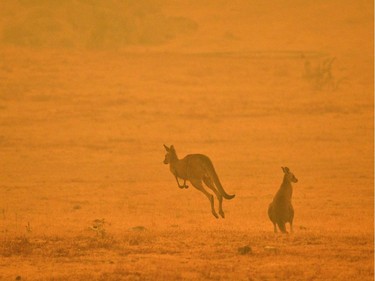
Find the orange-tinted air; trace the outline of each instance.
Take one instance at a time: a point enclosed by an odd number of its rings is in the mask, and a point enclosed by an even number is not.
[[[373,280],[374,218],[374,127],[373,0],[299,1],[286,0],[182,1],[2,0],[0,4],[0,280],[353,280]],[[223,199],[223,219],[215,196],[214,207],[218,220],[213,214],[209,198],[195,188],[187,175],[186,188],[179,188],[169,166],[164,164],[166,151],[163,145],[173,146],[180,160],[188,154],[202,154],[209,157],[227,195],[236,195],[232,200]],[[288,167],[299,180],[293,183],[292,203],[294,208],[293,234],[274,234],[274,226],[268,216],[268,207],[283,181],[284,173],[281,167]],[[183,167],[203,172],[211,169],[187,165]]]

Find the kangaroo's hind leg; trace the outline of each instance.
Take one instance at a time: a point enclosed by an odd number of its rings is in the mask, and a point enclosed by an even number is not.
[[[277,231],[277,227],[276,223],[273,223],[274,229],[274,233],[275,233],[279,232]]]
[[[190,180],[190,181],[194,187],[200,191],[204,194],[206,195],[210,202],[211,206],[212,214],[217,218],[219,218],[214,208],[214,199],[213,195],[212,195],[204,189],[203,185],[201,180]]]
[[[273,224],[274,228],[274,233],[275,233],[279,232],[277,230],[277,225],[274,212],[274,207],[272,202],[269,206],[268,211],[268,215],[270,219]]]
[[[210,177],[204,177],[203,180],[206,185],[213,191],[218,199],[219,203],[219,213],[223,219],[224,217],[225,219],[225,215],[222,208],[223,197],[222,196],[215,187]]]

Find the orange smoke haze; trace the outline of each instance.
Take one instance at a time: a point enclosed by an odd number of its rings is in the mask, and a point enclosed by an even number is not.
[[[0,7],[0,280],[366,280],[373,280],[374,220],[374,44],[373,1],[257,1],[160,1],[156,0],[118,1],[67,0],[60,3],[46,0],[2,0]],[[225,219],[212,216],[209,200],[187,180],[188,188],[180,189],[168,166],[163,164],[166,151],[162,145],[174,145],[179,158],[199,152],[210,157],[226,193],[237,195],[233,200],[224,200]],[[267,207],[280,186],[285,165],[298,177],[298,183],[293,183],[294,234],[273,234],[273,226],[267,215]]]

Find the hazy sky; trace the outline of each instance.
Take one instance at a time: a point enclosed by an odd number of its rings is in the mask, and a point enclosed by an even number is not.
[[[190,1],[186,2],[146,0],[138,1],[107,1],[103,2],[83,0],[72,0],[61,2],[39,0],[31,1],[14,1],[6,0],[1,2],[1,14],[0,42],[4,45],[43,47],[103,49],[144,48],[157,50],[190,51],[284,51],[295,50],[300,51],[317,50],[341,52],[365,51],[370,52],[372,48],[373,26],[373,1],[216,1]]]

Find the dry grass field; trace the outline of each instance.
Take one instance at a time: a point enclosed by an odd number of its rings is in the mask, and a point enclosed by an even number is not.
[[[244,1],[214,1],[206,5],[194,0],[189,4],[155,1],[140,1],[137,7],[130,6],[123,17],[118,0],[96,6],[90,1],[68,1],[62,6],[41,1],[2,1],[0,28],[0,280],[370,280],[374,280],[374,171],[373,28],[373,5],[371,1],[315,1],[309,4],[292,1],[256,1],[251,5]],[[165,155],[163,144],[174,145],[180,158],[194,152],[210,156],[226,192],[237,195],[232,201],[224,200],[225,219],[214,219],[207,198],[191,186],[187,189],[179,189],[168,167],[162,163]],[[283,179],[282,166],[288,166],[299,180],[294,186],[295,232],[287,235],[275,234],[266,210]],[[68,18],[66,10],[75,11]],[[126,25],[132,33],[122,31]]]

